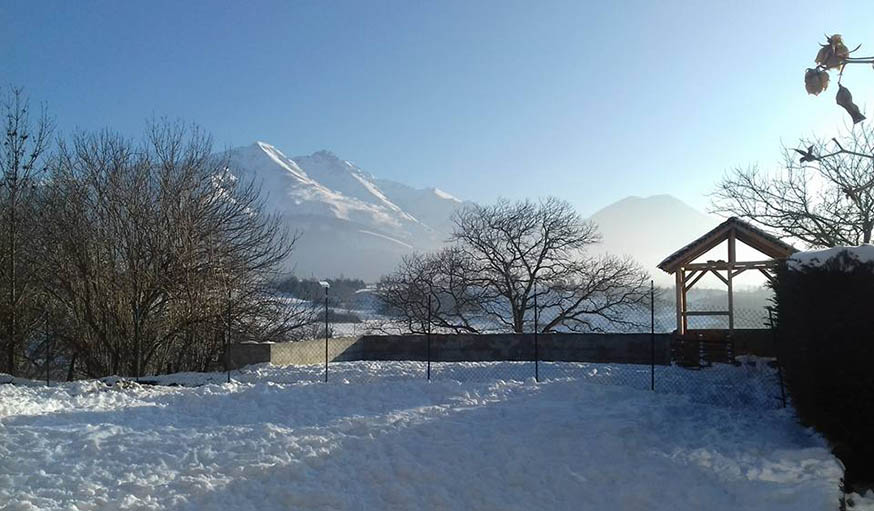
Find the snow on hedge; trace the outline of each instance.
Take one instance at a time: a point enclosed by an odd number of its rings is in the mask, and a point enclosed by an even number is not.
[[[847,501],[850,509],[854,511],[874,511],[874,490],[868,490],[862,495],[855,493],[850,493],[847,497]]]
[[[870,244],[865,244],[858,246],[840,246],[826,249],[798,252],[792,255],[788,260],[789,267],[795,269],[800,269],[804,267],[817,267],[826,264],[827,261],[843,253],[847,253],[850,258],[862,263],[874,262],[874,245]]]
[[[361,363],[342,363],[332,383],[276,384],[255,378],[266,366],[245,374],[248,381],[192,387],[142,386],[125,382],[110,386],[94,380],[49,387],[0,385],[0,508],[17,510],[182,509],[284,510],[289,509],[480,509],[813,510],[835,510],[841,469],[818,436],[799,426],[787,410],[714,406],[677,395],[665,395],[623,386],[589,384],[573,376],[543,382],[502,380],[474,382],[410,380],[403,375],[420,375],[421,364],[397,362],[382,365],[384,378],[374,377],[372,366]],[[270,368],[274,376],[299,369]]]

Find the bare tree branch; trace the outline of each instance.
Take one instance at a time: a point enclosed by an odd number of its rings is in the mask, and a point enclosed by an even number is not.
[[[713,212],[742,217],[753,221],[766,228],[800,240],[812,247],[825,247],[870,243],[874,224],[874,157],[874,132],[868,127],[857,127],[850,132],[842,143],[832,138],[840,150],[828,153],[824,150],[830,143],[820,140],[801,141],[807,150],[784,150],[783,170],[773,174],[765,174],[755,167],[734,170],[727,174],[712,195]],[[803,154],[799,162],[796,152]]]
[[[395,315],[403,318],[410,330],[421,332],[429,328],[427,298],[431,297],[431,324],[445,330],[475,332],[498,329],[521,333],[531,329],[535,306],[543,321],[539,324],[540,331],[575,330],[597,330],[600,324],[629,325],[635,321],[629,312],[645,300],[647,275],[632,261],[614,258],[586,258],[585,250],[600,240],[595,224],[583,220],[568,203],[553,197],[538,202],[501,200],[490,206],[472,205],[458,212],[454,220],[453,247],[431,255],[408,258],[395,273],[383,279],[379,287],[381,299]]]

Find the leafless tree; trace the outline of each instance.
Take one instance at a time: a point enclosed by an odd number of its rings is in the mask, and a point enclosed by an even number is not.
[[[756,166],[731,171],[723,179],[712,196],[713,212],[746,218],[766,228],[802,241],[812,247],[825,247],[870,243],[874,226],[874,161],[874,130],[862,124],[852,129],[841,141],[805,140],[800,142],[806,150],[784,149],[783,169],[775,173],[764,173]]]
[[[465,254],[456,247],[449,247],[431,254],[414,254],[404,257],[397,270],[381,279],[377,285],[377,293],[387,315],[402,323],[404,330],[414,333],[425,333],[432,329],[439,332],[468,333],[477,332],[477,320],[482,314],[481,306],[486,291],[473,284],[470,263]]]
[[[257,185],[241,181],[229,170],[227,161],[214,155],[210,138],[195,128],[167,122],[152,123],[143,142],[137,144],[109,132],[74,135],[71,145],[61,144],[44,192],[45,219],[40,235],[45,260],[53,270],[45,276],[44,287],[54,302],[59,305],[74,333],[68,339],[85,375],[123,374],[137,376],[169,370],[204,370],[216,365],[230,336],[235,340],[280,340],[288,331],[311,321],[301,310],[270,293],[268,284],[292,249],[295,238],[284,231],[277,217],[266,214]]]
[[[638,329],[649,322],[649,318],[643,313],[648,305],[649,276],[636,262],[628,258],[608,255],[582,259],[570,273],[570,280],[547,280],[542,289],[538,288],[538,315],[541,319],[539,326],[542,332],[552,332],[562,328],[573,331],[596,331],[630,329]]]
[[[21,89],[11,88],[3,93],[2,104],[4,123],[3,143],[0,152],[0,211],[3,227],[0,236],[0,290],[3,296],[0,305],[1,335],[4,355],[0,370],[15,375],[19,374],[19,363],[24,355],[22,348],[38,326],[42,315],[39,304],[40,293],[36,281],[37,268],[32,234],[36,224],[35,195],[44,167],[52,131],[52,124],[43,108],[35,121],[31,120],[30,103]]]
[[[587,256],[586,250],[600,241],[596,225],[582,219],[569,203],[555,198],[549,198],[536,202],[528,200],[515,202],[503,200],[488,206],[473,205],[459,211],[454,218],[455,228],[452,238],[470,261],[473,283],[487,292],[481,306],[490,318],[514,332],[525,332],[527,320],[533,315],[535,298],[542,332],[552,331],[562,327],[572,330],[592,328],[595,317],[608,321],[623,321],[622,317],[632,317],[613,313],[642,303],[646,298],[646,274],[630,260]]]
[[[634,310],[647,300],[647,275],[633,261],[612,257],[595,257],[587,255],[587,249],[599,241],[596,225],[582,219],[567,202],[552,197],[538,202],[501,200],[489,206],[471,205],[459,211],[454,218],[453,248],[432,255],[407,258],[396,273],[383,280],[380,287],[381,295],[404,318],[411,329],[426,329],[427,297],[434,303],[436,296],[451,296],[450,307],[444,309],[442,301],[431,311],[432,325],[453,331],[477,332],[496,329],[522,333],[531,329],[535,308],[540,320],[538,327],[543,332],[562,330],[598,330],[607,324],[616,326],[636,324]]]

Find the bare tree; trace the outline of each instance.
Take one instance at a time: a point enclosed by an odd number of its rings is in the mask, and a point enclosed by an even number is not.
[[[226,160],[213,154],[210,138],[198,130],[162,121],[151,125],[143,142],[137,144],[110,133],[76,135],[71,145],[61,144],[45,189],[46,220],[40,233],[46,260],[53,271],[45,276],[44,287],[74,330],[71,349],[89,377],[110,374],[141,375],[173,369],[204,370],[217,365],[228,340],[279,340],[290,330],[309,321],[302,312],[270,293],[268,286],[296,240],[282,229],[279,219],[265,213],[258,186],[234,177]]]
[[[444,332],[463,333],[473,333],[483,326],[476,321],[483,315],[481,307],[486,291],[472,282],[472,274],[470,262],[462,251],[456,247],[449,247],[431,254],[414,254],[404,257],[397,270],[381,279],[377,285],[377,293],[386,314],[403,324],[403,330],[415,333],[425,333],[433,329]]]
[[[725,176],[712,196],[713,212],[749,219],[766,228],[797,239],[813,247],[825,247],[870,243],[874,228],[874,160],[870,155],[874,154],[874,129],[859,125],[840,141],[806,140],[800,141],[806,150],[784,150],[783,169],[773,174],[764,173],[754,166],[746,169],[735,169]],[[834,144],[839,150],[830,150]]]
[[[582,219],[568,203],[552,197],[538,202],[501,200],[490,206],[471,205],[459,211],[454,218],[453,247],[429,256],[416,256],[406,259],[395,273],[382,280],[379,290],[383,301],[415,331],[426,329],[427,299],[431,297],[431,325],[455,332],[478,332],[497,329],[522,333],[530,329],[535,309],[540,318],[539,329],[544,332],[562,330],[599,330],[608,323],[614,326],[636,324],[634,309],[644,303],[647,297],[646,274],[633,261],[612,257],[593,257],[586,254],[587,249],[600,240],[595,225]]]
[[[607,329],[638,329],[650,321],[643,312],[648,305],[649,275],[632,259],[608,255],[583,259],[573,271],[569,281],[547,281],[542,290],[538,290],[538,315],[542,320],[539,328],[544,332],[556,331],[561,327],[573,331],[603,331]]]
[[[535,295],[541,331],[553,331],[561,327],[572,330],[594,329],[593,319],[598,318],[607,322],[632,320],[625,310],[641,303],[646,299],[645,284],[647,276],[633,261],[608,257],[588,257],[585,251],[600,241],[596,225],[582,219],[569,203],[555,198],[548,198],[538,202],[501,200],[490,206],[473,205],[459,211],[455,218],[455,228],[452,238],[470,261],[473,283],[486,291],[482,305],[485,313],[496,322],[517,333],[524,332],[535,308]]]
[[[35,121],[31,122],[29,102],[20,88],[10,88],[4,95],[2,106],[5,119],[2,148],[0,148],[0,204],[3,228],[0,234],[0,289],[3,295],[0,307],[0,319],[5,356],[0,369],[14,375],[18,375],[22,345],[40,322],[39,288],[36,284],[35,255],[32,244],[36,216],[34,196],[43,170],[53,128],[44,108]]]

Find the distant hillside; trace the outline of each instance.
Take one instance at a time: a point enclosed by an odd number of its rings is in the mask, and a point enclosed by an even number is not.
[[[673,286],[673,278],[657,268],[657,264],[666,257],[719,224],[722,219],[700,212],[675,197],[668,195],[656,195],[648,197],[631,196],[618,201],[596,212],[590,217],[598,226],[603,238],[599,251],[622,255],[632,256],[651,273],[657,284]]]

